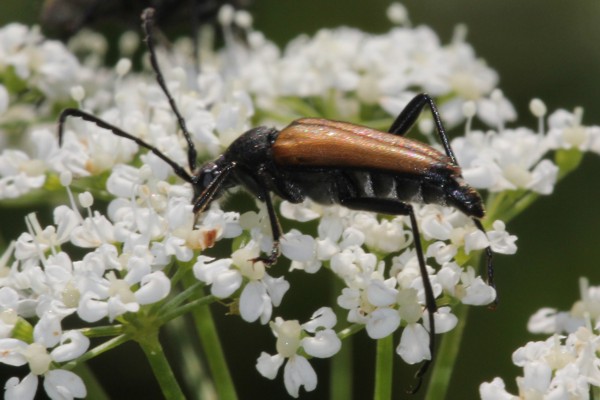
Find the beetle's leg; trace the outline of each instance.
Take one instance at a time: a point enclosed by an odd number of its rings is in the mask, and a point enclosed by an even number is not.
[[[146,36],[144,40],[145,41],[149,52],[151,65],[155,73],[156,79],[163,92],[166,96],[172,110],[176,116],[177,120],[188,146],[188,163],[191,173],[193,174],[196,168],[197,153],[184,119],[181,114],[173,98],[168,89],[159,65],[157,60],[152,31],[154,24],[154,9],[148,8],[142,12],[142,28]]]
[[[155,147],[109,123],[93,115],[81,110],[72,108],[67,108],[60,113],[58,124],[59,145],[62,145],[64,129],[64,123],[68,117],[78,117],[84,120],[95,124],[100,127],[109,131],[115,135],[128,139],[149,150],[168,164],[169,164],[177,175],[188,183],[192,183],[193,179],[187,172],[187,171],[164,154]]]
[[[392,199],[370,198],[355,198],[351,197],[340,199],[340,204],[348,208],[363,211],[370,211],[383,214],[394,215],[408,215],[410,219],[417,257],[425,295],[425,305],[428,312],[429,326],[429,335],[430,339],[429,346],[432,360],[435,348],[435,329],[434,314],[437,310],[437,306],[435,300],[431,283],[427,271],[423,251],[420,240],[420,235],[416,219],[413,208],[410,204]],[[416,386],[411,389],[412,392],[416,392],[421,384],[423,377],[429,367],[431,360],[425,360],[415,375],[417,382]]]
[[[276,213],[270,194],[267,191],[264,196],[265,203],[267,210],[272,231],[273,243],[270,255],[267,257],[257,257],[251,261],[261,261],[268,265],[274,264],[277,260],[280,254],[280,239],[282,234],[282,230],[278,219]]]
[[[452,150],[435,102],[428,94],[423,93],[414,97],[401,112],[395,120],[388,131],[389,133],[404,136],[416,121],[425,106],[428,105],[433,116],[438,134],[447,155],[455,165],[458,165],[456,158]],[[493,263],[491,246],[486,248],[487,272],[488,284],[495,288]],[[478,219],[473,218],[474,223],[482,232],[487,233]],[[497,297],[494,303],[497,304]]]
[[[388,132],[393,134],[404,136],[414,124],[425,106],[428,105],[431,111],[436,127],[440,139],[447,155],[452,161],[454,165],[458,165],[456,158],[452,150],[444,127],[442,123],[440,115],[434,100],[427,93],[421,93],[414,97],[401,112],[392,124]]]
[[[493,254],[490,246],[485,248],[486,253],[487,275],[487,284],[496,289],[494,277],[493,258]],[[476,218],[472,218],[477,228],[485,234],[487,234],[480,220]],[[491,307],[494,308],[498,305],[498,296],[496,291],[496,297]]]

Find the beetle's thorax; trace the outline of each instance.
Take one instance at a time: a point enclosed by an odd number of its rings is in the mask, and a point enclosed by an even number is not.
[[[271,158],[271,149],[272,141],[278,130],[262,126],[250,130],[246,132],[239,137],[231,144],[223,155],[225,162],[235,162],[237,167],[242,169],[255,170],[261,165],[270,162]]]

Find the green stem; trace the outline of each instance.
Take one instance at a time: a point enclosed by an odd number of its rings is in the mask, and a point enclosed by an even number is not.
[[[216,297],[211,295],[208,295],[187,303],[179,308],[173,309],[161,316],[160,321],[161,325],[171,320],[202,306],[206,306],[218,300]]]
[[[391,398],[392,390],[393,362],[393,357],[394,353],[393,348],[393,335],[388,335],[388,336],[377,341],[375,373],[375,381],[374,400],[387,400]]]
[[[435,361],[425,398],[427,400],[440,400],[446,398],[448,388],[461,343],[468,316],[469,307],[461,303],[452,309],[458,320],[458,324],[454,329],[444,334],[437,352]]]
[[[507,222],[511,220],[517,216],[526,209],[534,202],[539,198],[539,193],[530,192],[518,200],[513,204],[511,208],[506,210],[501,216],[504,221]]]
[[[76,360],[62,365],[62,368],[70,370],[76,367],[77,365],[95,357],[105,352],[117,347],[131,339],[128,335],[123,334],[107,341],[96,347],[88,351]]]
[[[237,395],[235,389],[217,331],[209,306],[207,305],[198,306],[199,303],[191,307],[192,314],[195,326],[199,336],[201,346],[205,354],[208,365],[215,384],[216,391],[219,399],[224,400],[230,400],[237,399]],[[188,274],[183,280],[185,284],[190,286],[194,284],[195,279]],[[197,301],[208,299],[212,302],[215,298],[212,296],[207,296]]]
[[[106,392],[102,384],[98,380],[92,371],[87,364],[78,364],[72,371],[82,378],[85,383],[88,398],[98,400],[109,400],[110,398]]]
[[[337,334],[338,337],[343,340],[351,336],[365,328],[365,324],[354,324],[350,326],[346,328],[345,328],[339,332]]]
[[[181,304],[186,300],[191,297],[197,296],[199,294],[203,294],[200,288],[204,287],[204,283],[199,281],[186,288],[175,296],[167,301],[166,303],[162,304],[160,308],[157,313],[158,315],[162,315],[163,313],[168,312],[173,309],[177,307]]]
[[[202,360],[198,355],[196,343],[196,332],[188,326],[188,321],[184,318],[177,318],[164,325],[169,337],[177,339],[176,348],[180,355],[181,364],[180,369],[182,377],[182,385],[185,389],[187,393],[193,393],[196,399],[218,399],[212,379],[209,375]]]
[[[172,277],[171,279],[172,285],[178,284],[181,279],[188,273],[188,271],[192,269],[193,262],[179,263],[175,263],[171,262],[170,266],[175,265],[175,272]],[[201,285],[203,285],[203,283],[199,282]]]
[[[124,326],[120,324],[116,325],[102,326],[97,327],[85,328],[79,330],[84,335],[89,338],[103,337],[110,336],[115,336],[120,335],[124,333]]]
[[[353,364],[353,340],[346,340],[338,353],[331,359],[330,382],[330,394],[329,398],[333,400],[352,400]],[[332,277],[331,294],[332,304],[336,304],[334,311],[338,321],[345,320],[347,311],[337,305],[337,297],[345,285],[343,284],[342,280]]]
[[[162,391],[162,393],[165,398],[170,400],[177,399],[185,400],[185,397],[179,385],[176,380],[173,372],[164,353],[158,337],[158,330],[146,331],[143,337],[138,343],[139,343],[147,358]]]

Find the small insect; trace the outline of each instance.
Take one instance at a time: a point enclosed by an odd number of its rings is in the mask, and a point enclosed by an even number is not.
[[[116,0],[44,0],[40,16],[40,22],[45,31],[66,40],[83,28],[87,27],[97,28],[108,22],[120,29],[128,29],[139,21],[139,15],[146,7],[153,6],[156,10],[156,24],[162,28],[180,26],[189,20],[194,36],[199,25],[214,23],[220,7],[229,3],[237,9],[247,8],[252,0],[132,0],[128,1]]]
[[[464,181],[461,171],[450,145],[435,102],[426,94],[420,94],[413,98],[395,120],[388,131],[384,132],[349,123],[317,118],[304,118],[296,120],[281,130],[263,126],[251,129],[240,136],[216,159],[197,168],[196,163],[197,154],[184,120],[166,86],[156,58],[152,35],[152,10],[148,9],[142,15],[144,31],[152,65],[158,82],[171,105],[187,143],[189,172],[151,145],[96,117],[79,109],[65,109],[59,117],[59,140],[62,141],[64,121],[69,117],[78,117],[110,131],[115,135],[129,139],[149,150],[171,166],[176,175],[191,185],[194,193],[192,201],[194,214],[201,213],[228,189],[237,186],[242,186],[266,205],[273,237],[273,245],[269,255],[254,259],[270,265],[275,263],[280,253],[279,244],[282,232],[270,193],[292,203],[299,203],[308,198],[323,205],[338,204],[351,209],[391,215],[407,215],[410,220],[424,291],[430,329],[430,351],[433,356],[435,329],[434,316],[437,306],[426,268],[419,230],[412,203],[435,204],[454,207],[473,219],[477,228],[485,232],[480,220],[486,214],[479,193]],[[404,137],[426,106],[431,111],[445,154],[421,142]],[[488,283],[494,287],[491,247],[486,248]],[[424,362],[416,375],[419,384],[431,361]]]

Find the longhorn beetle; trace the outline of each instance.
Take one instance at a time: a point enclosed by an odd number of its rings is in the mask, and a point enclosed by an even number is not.
[[[423,286],[430,329],[430,351],[433,356],[435,330],[434,317],[437,307],[425,264],[418,226],[411,202],[426,204],[437,204],[456,208],[471,218],[478,229],[485,232],[480,219],[484,217],[484,208],[480,194],[463,180],[460,167],[451,148],[436,105],[431,97],[423,93],[413,98],[397,117],[387,133],[350,123],[316,118],[304,118],[296,120],[281,130],[263,126],[251,129],[240,136],[217,159],[196,168],[197,153],[185,123],[173,98],[167,88],[156,57],[152,34],[153,10],[148,8],[142,15],[142,24],[152,66],[158,82],[177,118],[179,126],[187,143],[189,172],[169,158],[155,147],[84,111],[72,108],[64,109],[59,118],[59,142],[62,143],[64,123],[68,117],[79,117],[117,135],[128,139],[147,149],[171,166],[176,175],[193,187],[193,211],[197,214],[202,212],[228,189],[241,185],[266,205],[273,237],[273,245],[270,255],[254,259],[270,265],[275,263],[279,255],[279,243],[282,232],[271,197],[271,192],[292,203],[299,203],[307,198],[324,205],[338,204],[351,209],[391,215],[405,215],[409,217]],[[429,107],[445,154],[421,142],[404,137],[425,107]],[[491,247],[486,247],[488,283],[494,287]],[[431,361],[423,363],[416,375],[419,384]]]

